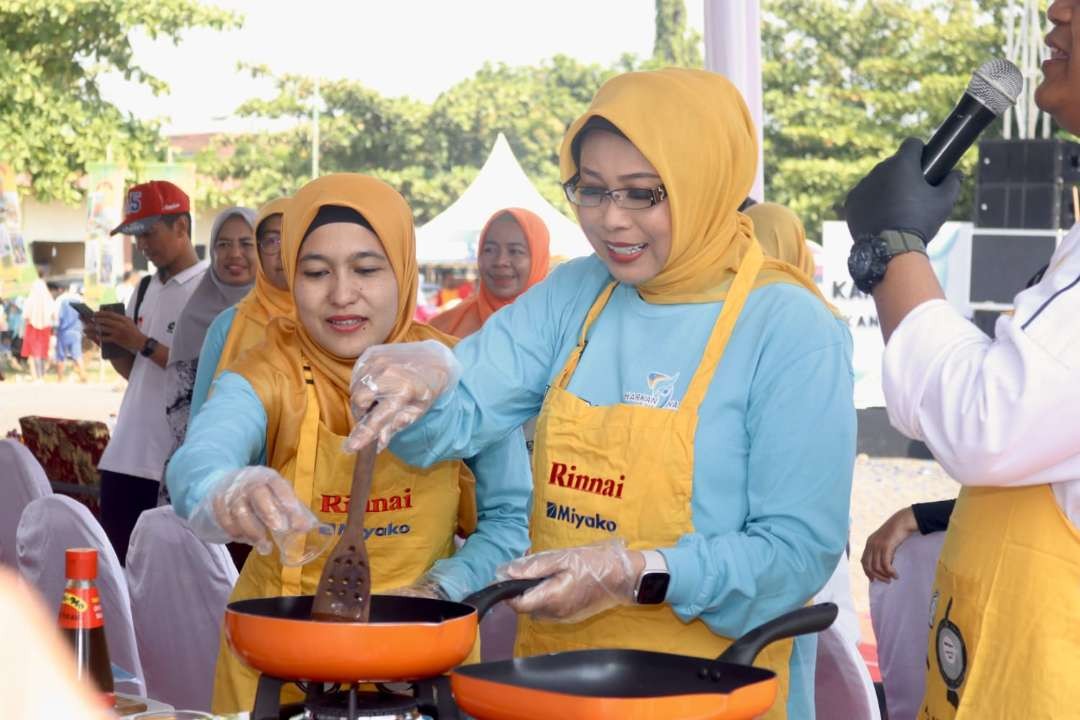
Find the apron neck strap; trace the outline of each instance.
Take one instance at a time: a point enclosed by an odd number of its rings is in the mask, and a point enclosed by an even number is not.
[[[554,386],[565,389],[577,367],[581,357],[588,343],[588,333],[593,323],[605,307],[618,283],[611,281],[598,296],[591,307],[583,323],[578,343],[570,355],[562,370],[553,383]]]
[[[737,320],[753,287],[758,273],[764,262],[764,254],[758,242],[752,242],[740,264],[739,269],[724,300],[723,305],[706,346],[700,363],[689,385],[680,407],[695,412],[703,400],[718,368]]]

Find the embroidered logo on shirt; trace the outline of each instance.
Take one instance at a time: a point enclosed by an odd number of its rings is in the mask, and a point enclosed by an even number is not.
[[[672,375],[659,372],[650,372],[647,377],[647,384],[648,392],[639,392],[629,391],[624,393],[623,402],[627,404],[672,410],[679,408],[679,401],[673,397],[676,384],[679,378],[679,372]]]

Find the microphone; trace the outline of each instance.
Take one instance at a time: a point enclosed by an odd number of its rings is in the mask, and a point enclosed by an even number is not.
[[[925,145],[921,161],[924,179],[933,186],[940,183],[988,125],[1015,103],[1023,87],[1023,76],[1014,64],[1004,59],[993,59],[986,62],[974,72],[968,86],[957,105]]]

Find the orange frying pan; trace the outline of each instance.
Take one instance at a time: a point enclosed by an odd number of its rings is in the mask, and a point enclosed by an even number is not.
[[[479,621],[488,610],[502,600],[518,595],[542,580],[508,580],[480,590],[459,603],[434,599],[381,595],[373,595],[369,623],[317,621],[311,619],[312,596],[270,597],[229,603],[225,616],[226,637],[234,652],[251,667],[275,678],[334,683],[407,681],[442,674],[465,659],[475,643]]]
[[[736,641],[717,661],[671,654],[631,650],[588,650],[559,653],[458,667],[451,672],[451,688],[458,707],[479,720],[654,720],[742,720],[756,717],[771,708],[778,690],[774,672],[750,666],[757,655],[769,643],[797,635],[822,631],[831,625],[838,612],[836,604],[826,603],[793,611],[754,629]]]

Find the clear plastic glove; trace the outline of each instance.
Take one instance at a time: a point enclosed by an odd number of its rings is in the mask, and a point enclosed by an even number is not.
[[[941,226],[948,218],[961,190],[961,174],[953,170],[936,186],[929,184],[922,175],[921,160],[924,144],[917,139],[907,138],[895,154],[877,165],[848,194],[844,207],[846,221],[853,239],[872,236],[888,229],[913,233],[927,243],[934,238]]]
[[[439,583],[437,579],[429,575],[424,575],[416,581],[409,585],[388,590],[380,594],[410,597],[428,598],[442,600],[448,600],[449,598]]]
[[[354,364],[350,386],[352,410],[357,422],[344,445],[345,452],[355,452],[375,441],[379,452],[386,448],[394,434],[414,422],[430,408],[442,393],[456,384],[461,375],[461,367],[451,349],[433,339],[419,342],[401,343],[369,347]]]
[[[634,600],[634,588],[645,561],[639,553],[628,550],[624,540],[617,539],[598,544],[543,552],[515,560],[500,569],[497,576],[502,579],[550,578],[507,603],[517,612],[530,614],[536,619],[566,622],[578,622],[598,613],[619,605],[632,604]]]
[[[190,518],[189,524],[196,535],[205,541],[214,543],[239,542],[250,544],[262,555],[270,554],[276,541],[284,556],[296,542],[290,538],[302,538],[320,527],[319,519],[297,497],[290,483],[273,469],[261,466],[249,466],[225,474],[197,505]]]

